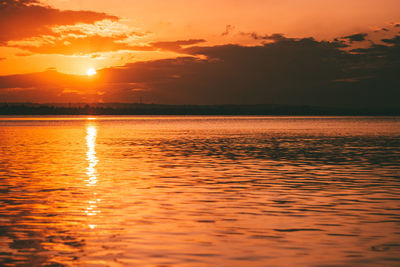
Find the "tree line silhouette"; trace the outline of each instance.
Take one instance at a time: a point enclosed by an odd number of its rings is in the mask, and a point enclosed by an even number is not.
[[[390,108],[369,108],[365,109],[353,108],[343,108],[325,107],[303,106],[269,105],[172,105],[150,104],[57,104],[9,103],[0,104],[0,115],[266,115],[321,116],[344,116],[348,115],[357,116],[379,116],[388,115],[396,116],[400,115],[400,109]]]

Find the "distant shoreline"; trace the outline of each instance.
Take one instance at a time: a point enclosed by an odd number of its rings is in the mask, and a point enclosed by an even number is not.
[[[308,106],[272,105],[263,104],[257,105],[175,105],[128,103],[96,103],[92,104],[82,103],[51,103],[47,104],[27,103],[0,103],[0,115],[275,115],[298,116],[400,116],[400,108],[368,108],[364,109],[358,108],[345,108],[323,107]]]

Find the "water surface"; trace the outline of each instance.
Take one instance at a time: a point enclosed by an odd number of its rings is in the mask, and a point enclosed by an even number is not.
[[[394,266],[400,264],[400,118],[336,117],[176,117],[172,116],[100,117],[41,117],[0,117],[0,265],[9,266],[276,266]]]

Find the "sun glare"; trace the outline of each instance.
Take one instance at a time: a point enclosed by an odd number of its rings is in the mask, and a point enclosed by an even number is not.
[[[92,76],[96,74],[96,70],[93,68],[89,68],[87,71],[87,75],[90,76]]]

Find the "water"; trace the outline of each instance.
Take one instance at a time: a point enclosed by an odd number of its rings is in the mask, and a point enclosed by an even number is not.
[[[400,264],[400,118],[333,117],[323,118],[257,117],[98,117],[94,120],[83,117],[0,117],[0,265],[6,266],[305,266],[392,266]]]

